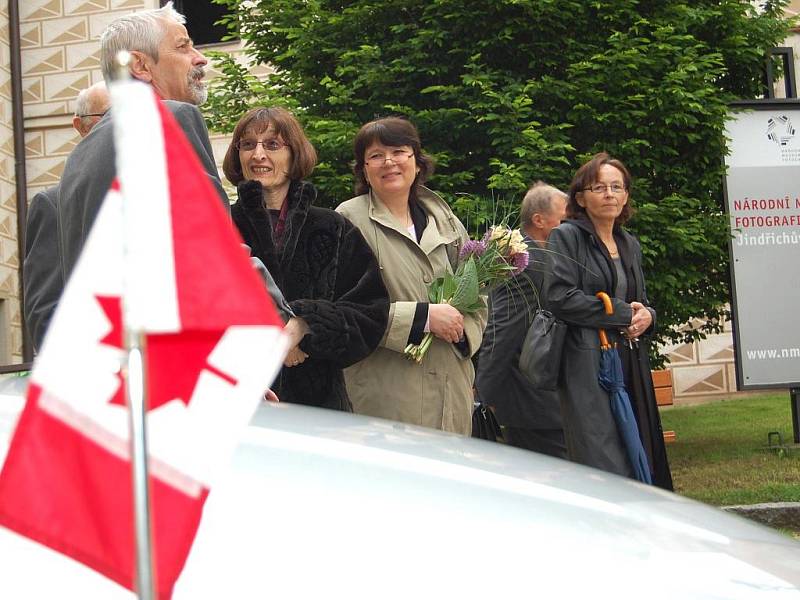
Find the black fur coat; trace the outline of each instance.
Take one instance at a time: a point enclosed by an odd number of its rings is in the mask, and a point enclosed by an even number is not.
[[[332,210],[311,206],[317,195],[315,187],[308,182],[292,181],[288,195],[288,207],[283,234],[276,244],[269,212],[264,207],[261,183],[247,180],[239,185],[237,202],[231,209],[233,221],[254,255],[263,261],[295,313],[307,322],[310,330],[299,346],[309,356],[301,365],[282,368],[273,389],[283,401],[351,411],[345,386],[342,369],[362,360],[376,348],[384,334],[388,322],[389,300],[374,255],[359,230],[345,218]]]

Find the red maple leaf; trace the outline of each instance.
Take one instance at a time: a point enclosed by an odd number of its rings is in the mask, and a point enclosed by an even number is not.
[[[229,375],[208,364],[208,357],[220,340],[225,331],[182,331],[178,333],[166,334],[149,334],[145,336],[145,349],[148,389],[148,410],[152,410],[176,398],[188,406],[201,371],[207,370],[235,385],[237,381]],[[95,296],[101,308],[113,327],[108,334],[100,340],[101,344],[123,349],[121,299],[117,297],[105,296]],[[118,374],[119,386],[111,400],[111,404],[125,405],[122,374]]]
[[[122,338],[122,323],[121,298],[114,296],[102,296],[96,295],[95,297],[103,312],[111,325],[111,330],[106,336],[99,340],[99,343],[119,349],[123,349]],[[124,406],[126,405],[123,385],[124,381],[121,371],[117,373],[118,384],[117,388],[109,403]]]

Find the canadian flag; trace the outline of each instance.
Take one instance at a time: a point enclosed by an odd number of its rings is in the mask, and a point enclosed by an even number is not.
[[[118,181],[108,193],[63,296],[33,370],[26,400],[0,478],[0,524],[85,564],[129,589],[133,589],[136,567],[128,411],[125,404],[121,372],[123,360],[122,300],[124,296],[126,321],[144,331],[148,402],[147,422],[154,562],[158,597],[168,598],[188,556],[213,479],[230,457],[241,429],[246,425],[281,364],[286,348],[281,322],[197,157],[170,113],[148,87],[133,81],[112,85]]]

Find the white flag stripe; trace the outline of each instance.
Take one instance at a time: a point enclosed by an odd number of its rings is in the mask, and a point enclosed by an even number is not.
[[[188,406],[176,400],[150,411],[147,418],[149,451],[152,458],[164,462],[187,477],[211,487],[223,468],[227,465],[238,441],[236,433],[252,417],[264,392],[281,366],[278,361],[264,361],[264,349],[268,348],[280,357],[287,351],[288,339],[280,328],[268,326],[233,326],[228,328],[207,361],[234,380],[234,384],[205,369],[199,377]],[[181,487],[179,483],[167,480],[176,487]],[[180,437],[174,434],[180,430]]]
[[[119,411],[126,415],[125,407],[107,404],[119,385],[118,374],[121,368],[122,350],[100,342],[113,330],[111,324],[98,302],[97,297],[120,297],[122,293],[121,198],[118,193],[110,191],[101,207],[96,220],[100,226],[92,228],[60,301],[30,379],[39,385],[57,400],[67,403],[97,422],[115,419],[106,413]]]
[[[122,191],[125,235],[125,283],[124,320],[130,329],[152,332],[175,332],[181,330],[176,285],[167,168],[162,127],[155,97],[151,88],[137,81],[123,81],[111,86],[117,172]]]

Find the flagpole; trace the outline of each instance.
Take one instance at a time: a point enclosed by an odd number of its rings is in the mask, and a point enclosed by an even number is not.
[[[145,357],[145,336],[140,323],[131,317],[130,296],[130,241],[127,237],[132,228],[126,223],[123,238],[125,265],[123,272],[125,276],[122,310],[125,350],[124,379],[129,415],[130,447],[132,468],[134,522],[136,545],[136,568],[135,589],[139,600],[155,600],[155,583],[153,561],[153,554],[147,450],[146,411],[148,402],[147,391],[147,373]],[[115,59],[115,82],[122,82],[129,79],[128,66],[131,54],[122,50]],[[123,217],[129,211],[131,198],[125,196],[125,180],[121,184],[123,200]],[[116,153],[119,160],[120,149]]]
[[[147,399],[145,352],[144,336],[141,331],[126,330],[126,360],[125,371],[126,393],[130,414],[130,427],[134,506],[134,514],[136,541],[136,591],[140,600],[155,600],[154,573],[152,555],[152,535],[150,511],[150,495],[147,462],[146,409]]]

